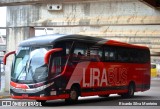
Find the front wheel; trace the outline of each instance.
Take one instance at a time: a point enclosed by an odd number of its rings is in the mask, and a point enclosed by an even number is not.
[[[69,98],[65,99],[65,102],[70,103],[74,103],[78,101],[79,93],[78,92],[78,88],[74,87],[73,87],[70,89]]]

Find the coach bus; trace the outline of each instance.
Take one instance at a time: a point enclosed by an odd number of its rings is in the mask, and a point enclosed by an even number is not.
[[[79,96],[85,97],[86,96],[93,96],[98,95],[101,97],[107,97],[111,94],[117,94],[123,97],[133,97],[135,92],[141,91],[145,91],[150,89],[150,52],[148,47],[133,45],[112,40],[88,36],[78,35],[45,35],[47,36],[42,36],[31,38],[20,43],[16,51],[8,52],[4,57],[4,64],[6,64],[6,60],[9,55],[14,54],[14,58],[11,71],[11,76],[10,89],[11,97],[15,99],[29,99],[36,100],[40,102],[44,103],[48,100],[63,99],[68,102],[76,102]]]

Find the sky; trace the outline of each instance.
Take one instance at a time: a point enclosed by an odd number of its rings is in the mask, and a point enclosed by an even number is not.
[[[0,27],[6,27],[6,7],[0,7]],[[0,35],[5,35],[6,34],[5,30],[1,29],[0,30]]]

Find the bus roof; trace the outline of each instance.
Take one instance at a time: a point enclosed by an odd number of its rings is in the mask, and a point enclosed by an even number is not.
[[[103,41],[105,40],[106,43],[106,40],[104,39],[95,37],[88,36],[78,35],[74,34],[76,35],[69,35],[57,34],[53,34],[51,35],[44,35],[31,38],[28,39],[21,42],[19,46],[27,46],[42,45],[48,45],[52,44],[57,41],[68,40],[76,40],[87,41],[91,42],[96,43],[103,40]]]
[[[132,48],[136,48],[149,49],[148,47],[135,45],[122,42],[111,40],[104,39],[102,38],[87,36],[74,34],[72,35],[56,34],[53,34],[49,35],[44,35],[31,38],[28,39],[21,42],[19,46],[34,46],[38,45],[36,46],[41,45],[50,45],[57,41],[69,40],[73,40],[84,41],[94,43],[106,45],[117,46],[127,47]]]
[[[150,49],[148,47],[144,46],[137,45],[126,43],[113,40],[109,40],[104,44],[114,46],[116,46],[126,47],[131,48],[137,48],[146,49]]]

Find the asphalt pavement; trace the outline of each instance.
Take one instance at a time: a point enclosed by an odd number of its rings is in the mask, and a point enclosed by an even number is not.
[[[67,104],[63,101],[65,100],[57,100],[49,101],[43,106],[40,104],[39,104],[32,106],[31,104],[35,103],[37,101],[30,100],[32,101],[28,101],[30,106],[29,108],[40,109],[54,109],[52,108],[61,109],[81,109],[85,108],[90,109],[129,109],[152,109],[150,108],[156,109],[160,109],[160,79],[156,78],[152,78],[151,83],[151,89],[149,90],[148,91],[135,93],[135,97],[127,99],[122,98],[118,95],[115,94],[110,96],[109,98],[105,98],[96,96],[86,97],[80,97],[79,102],[75,104]],[[1,104],[2,102],[11,101],[13,102],[12,103],[12,106],[0,106],[0,109],[5,109],[3,108],[10,109],[28,109],[28,107],[23,104],[22,105],[22,101],[24,104],[26,101],[27,100],[19,100],[20,104],[19,105],[17,100],[17,103],[13,103],[14,102],[13,99],[9,98],[9,95],[8,97],[0,99]],[[149,103],[148,105],[144,104],[144,102]],[[0,93],[0,94],[5,95],[6,91],[5,93]],[[130,102],[131,104],[131,105],[129,104]],[[157,102],[157,106],[156,104]],[[3,82],[2,83],[3,85]]]

